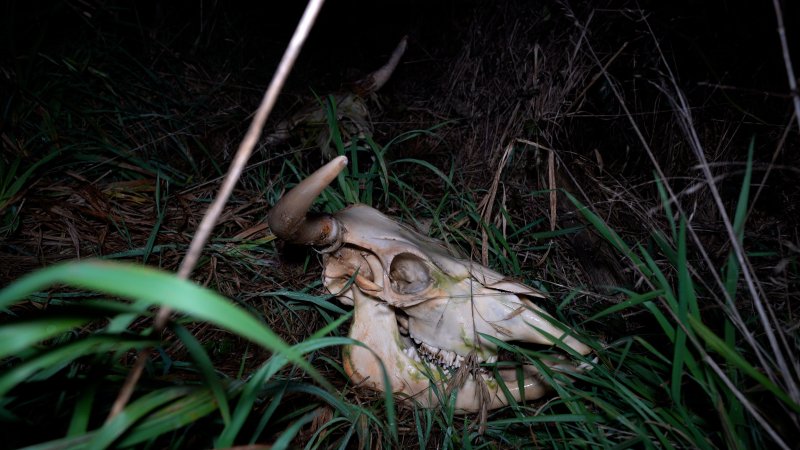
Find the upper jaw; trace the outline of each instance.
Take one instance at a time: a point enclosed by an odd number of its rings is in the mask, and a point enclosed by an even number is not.
[[[485,287],[468,277],[448,287],[448,292],[435,296],[430,300],[402,310],[408,315],[408,335],[432,347],[448,351],[463,357],[475,352],[481,361],[496,360],[497,350],[494,344],[481,338],[481,334],[488,335],[502,341],[514,341],[533,344],[554,345],[558,339],[582,355],[589,354],[590,349],[566,333],[563,326],[522,296]]]
[[[480,336],[484,334],[500,340],[551,345],[558,339],[581,354],[589,354],[589,349],[564,332],[564,328],[526,298],[542,296],[539,292],[478,265],[467,266],[458,260],[439,255],[438,260],[426,264],[432,282],[408,295],[398,295],[390,277],[392,264],[397,269],[397,255],[402,253],[405,263],[418,264],[424,256],[410,249],[379,254],[369,251],[366,246],[343,247],[325,256],[325,285],[342,300],[356,306],[350,337],[367,345],[347,347],[344,359],[345,370],[353,381],[380,390],[387,390],[413,398],[423,406],[440,405],[442,392],[456,391],[456,411],[471,412],[486,408],[496,408],[508,404],[507,392],[516,400],[538,398],[545,394],[547,386],[533,366],[522,366],[523,380],[518,380],[515,368],[496,371],[506,386],[504,391],[489,366],[498,358],[496,345]],[[347,235],[352,238],[354,231],[384,217],[369,213],[357,227],[348,220]],[[548,365],[574,369],[570,364],[544,362]],[[361,214],[363,208],[352,208],[344,211]],[[453,385],[455,377],[461,380],[459,386]],[[407,271],[402,274],[411,279]]]
[[[378,360],[383,362],[392,392],[413,398],[423,406],[431,407],[441,403],[443,393],[454,389],[457,396],[455,406],[457,412],[474,412],[485,408],[492,409],[507,405],[509,400],[493,373],[498,373],[508,392],[514,400],[533,399],[543,396],[548,388],[535,368],[529,365],[522,366],[523,380],[517,380],[517,372],[514,368],[492,371],[489,365],[497,360],[497,349],[485,340],[462,340],[462,346],[447,346],[454,341],[448,337],[454,334],[464,337],[477,331],[505,340],[526,340],[512,335],[520,327],[532,328],[524,322],[532,319],[523,312],[517,312],[509,317],[509,311],[514,312],[513,303],[509,299],[500,303],[505,309],[499,309],[476,302],[472,306],[480,325],[467,331],[445,328],[445,324],[454,325],[454,319],[467,317],[462,313],[447,313],[447,301],[434,301],[434,307],[427,311],[421,305],[407,309],[408,316],[384,302],[357,289],[352,289],[355,311],[350,337],[363,343],[371,350],[353,345],[346,350],[345,369],[353,381],[380,390],[385,390],[384,375]],[[414,323],[428,324],[410,314],[434,316],[443,310],[440,336],[428,336],[420,329],[414,334]],[[578,370],[574,365],[557,360],[543,362],[548,366],[565,371]],[[458,371],[466,371],[460,386],[450,386]],[[502,335],[497,329],[505,329],[511,336]],[[553,336],[560,336],[564,333],[559,331]],[[431,389],[432,383],[438,389]]]

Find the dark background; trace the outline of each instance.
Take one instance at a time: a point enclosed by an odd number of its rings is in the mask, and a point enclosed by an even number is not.
[[[6,1],[3,8],[2,55],[5,62],[39,51],[78,46],[103,34],[115,34],[119,44],[130,51],[143,50],[161,38],[162,51],[172,51],[201,59],[212,58],[230,68],[267,70],[280,55],[304,8],[303,2],[183,1],[161,2],[144,1],[136,2],[58,2],[58,7],[47,1]],[[771,1],[709,1],[576,2],[566,3],[577,10],[590,4],[597,10],[630,10],[630,16],[635,19],[635,9],[643,9],[654,32],[674,61],[677,72],[686,80],[711,80],[759,89],[785,89],[786,77],[778,39],[775,15]],[[369,69],[403,34],[409,34],[418,47],[411,52],[418,60],[445,55],[460,46],[453,39],[464,32],[465,21],[479,4],[499,3],[513,14],[516,7],[524,14],[531,5],[544,5],[556,12],[562,4],[550,1],[535,2],[513,1],[496,2],[464,1],[401,1],[329,0],[324,6],[303,52],[295,77],[333,75],[345,68]],[[797,2],[783,2],[788,41],[795,56],[800,44],[795,24],[799,13]],[[602,13],[597,12],[595,20],[604,20]]]

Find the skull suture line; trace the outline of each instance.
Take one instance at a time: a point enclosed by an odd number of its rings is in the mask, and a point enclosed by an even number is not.
[[[499,273],[473,262],[457,258],[440,243],[397,223],[367,205],[354,205],[332,215],[309,215],[308,211],[316,198],[347,164],[347,159],[341,155],[301,182],[278,202],[269,215],[269,225],[276,236],[287,241],[319,247],[323,253],[324,285],[344,303],[354,305],[355,313],[349,336],[367,345],[374,353],[360,346],[349,346],[344,353],[344,369],[353,381],[380,390],[386,389],[376,354],[385,366],[392,391],[412,397],[423,406],[436,406],[440,399],[429,386],[435,382],[439,393],[456,390],[456,410],[466,412],[503,407],[509,402],[491,371],[478,365],[497,361],[498,348],[478,334],[482,333],[504,341],[553,345],[557,339],[581,355],[588,355],[590,348],[570,336],[566,329],[529,300],[544,295],[531,287],[507,279]],[[518,380],[516,368],[497,370],[515,401],[544,396],[547,386],[533,366],[526,365],[522,367],[523,380]],[[544,362],[556,370],[576,371],[578,367],[564,359]]]

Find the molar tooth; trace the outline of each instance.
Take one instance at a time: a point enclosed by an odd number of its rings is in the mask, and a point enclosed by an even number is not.
[[[424,342],[420,344],[420,348],[423,352],[423,354],[428,355],[433,355],[432,348],[425,343]]]
[[[436,362],[438,359],[438,354],[439,350],[424,343],[419,347],[422,351],[424,357],[430,362]]]
[[[498,359],[498,356],[496,355],[491,355],[493,356],[489,356],[486,360],[487,363],[496,363]]]

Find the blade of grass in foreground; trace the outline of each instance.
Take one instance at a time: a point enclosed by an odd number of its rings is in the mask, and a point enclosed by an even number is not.
[[[7,324],[0,327],[0,342],[3,344],[0,347],[0,359],[13,355],[38,343],[59,335],[74,328],[82,325],[88,321],[88,319],[78,318],[49,317],[35,320]]]
[[[230,423],[231,419],[230,409],[224,388],[221,382],[216,376],[215,369],[211,360],[200,342],[184,327],[176,324],[173,329],[176,334],[186,347],[196,364],[198,369],[202,374],[206,383],[213,394],[223,420],[226,425]]]
[[[737,367],[766,389],[772,393],[794,411],[800,413],[800,405],[792,400],[788,394],[764,375],[733,348],[729,347],[726,343],[697,318],[689,315],[688,320],[692,328],[706,343],[709,347],[722,356],[731,364]]]
[[[98,354],[123,349],[134,349],[143,348],[154,343],[139,339],[127,340],[114,336],[102,336],[98,335],[46,351],[7,370],[0,375],[0,397],[4,396],[13,388],[41,371],[48,371],[59,370],[81,356],[92,354]]]
[[[167,432],[181,428],[214,411],[216,407],[212,394],[206,389],[196,389],[188,387],[171,387],[152,392],[138,399],[127,406],[125,410],[112,421],[105,424],[99,429],[91,432],[46,442],[24,448],[28,450],[71,450],[105,448],[112,444],[120,448],[128,447],[155,439]],[[233,396],[235,388],[230,392]]]
[[[88,443],[88,448],[93,449],[100,449],[108,447],[135,423],[153,411],[166,405],[171,402],[191,393],[191,389],[183,387],[165,389],[152,392],[147,394],[133,402],[123,410],[123,412],[104,424]]]
[[[164,306],[188,315],[195,319],[212,323],[261,345],[277,354],[281,355],[305,371],[324,387],[332,389],[331,385],[302,358],[302,354],[290,347],[265,325],[253,316],[216,293],[198,286],[189,281],[181,280],[172,274],[147,267],[103,261],[83,261],[62,264],[38,271],[24,277],[0,292],[0,308],[5,308],[33,293],[55,284],[64,284],[75,287],[95,290],[153,305]]]

